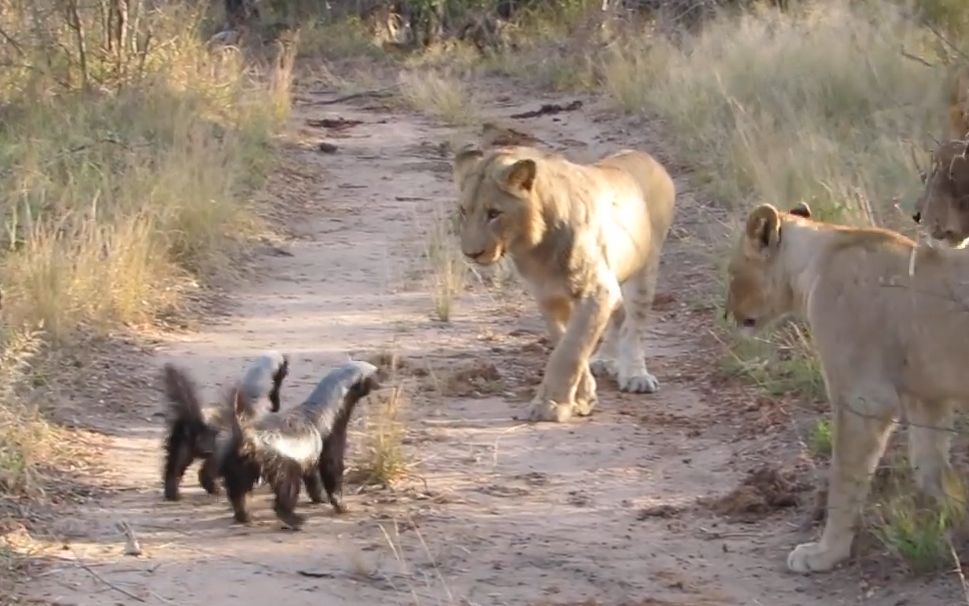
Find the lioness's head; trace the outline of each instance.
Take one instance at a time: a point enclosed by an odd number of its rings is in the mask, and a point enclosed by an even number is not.
[[[925,184],[924,191],[916,202],[913,220],[924,225],[931,239],[943,242],[949,246],[961,248],[969,242],[969,158],[966,153],[969,149],[969,141],[954,140],[940,144],[933,154],[929,171],[920,175]]]
[[[459,191],[460,237],[462,253],[479,265],[489,265],[498,261],[506,252],[520,250],[536,246],[541,240],[544,229],[540,206],[536,198],[536,175],[540,169],[536,159],[523,157],[514,151],[498,149],[487,154],[477,149],[469,149],[458,153],[455,158],[453,168],[454,178]]]
[[[748,216],[745,229],[728,263],[728,291],[724,314],[725,320],[732,315],[742,334],[751,335],[790,312],[793,306],[793,293],[788,283],[779,276],[777,270],[777,258],[783,230],[783,214],[770,204],[763,204],[752,211]],[[806,218],[811,216],[810,208],[802,202],[786,214]]]

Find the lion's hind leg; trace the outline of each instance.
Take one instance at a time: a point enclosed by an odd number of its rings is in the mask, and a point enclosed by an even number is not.
[[[895,407],[894,396],[886,396],[878,401],[833,397],[833,423],[832,432],[834,436],[827,501],[826,522],[820,541],[799,544],[787,557],[787,567],[794,572],[803,573],[827,571],[849,557],[855,533],[855,524],[867,498],[873,472],[884,451],[892,426]]]
[[[647,369],[643,346],[646,336],[647,322],[655,293],[658,271],[659,254],[654,253],[645,267],[638,273],[630,277],[622,286],[624,315],[624,319],[618,329],[618,357],[617,380],[621,391],[639,393],[653,393],[659,389],[659,382]]]
[[[619,305],[613,314],[601,343],[590,361],[589,368],[594,377],[607,377],[615,379],[618,375],[619,366],[617,361],[619,336],[621,327],[624,321],[625,311],[623,307]]]

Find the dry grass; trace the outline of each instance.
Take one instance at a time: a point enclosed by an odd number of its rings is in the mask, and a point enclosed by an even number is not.
[[[452,214],[440,206],[435,208],[427,240],[425,253],[429,266],[435,317],[442,322],[450,321],[456,300],[464,290],[467,282],[468,270],[454,233],[455,225]]]
[[[407,473],[408,465],[403,443],[405,432],[404,422],[401,417],[406,398],[399,384],[390,389],[376,393],[371,398],[371,403],[364,421],[362,455],[352,476],[361,483],[388,486]]]
[[[403,100],[412,108],[436,117],[451,125],[466,125],[475,123],[478,118],[478,111],[466,81],[444,70],[410,70],[399,73],[399,87]]]
[[[0,494],[36,494],[41,484],[40,479],[41,468],[58,463],[58,454],[51,439],[57,432],[37,412],[22,400],[24,393],[29,387],[29,372],[31,363],[41,347],[40,334],[34,331],[6,331],[0,344]]]
[[[142,3],[129,3],[132,11],[121,42],[107,33],[97,4],[13,2],[0,9],[0,28],[13,42],[0,46],[0,64],[11,66],[0,71],[0,278],[4,306],[0,314],[0,352],[4,373],[29,374],[28,356],[42,345],[68,349],[87,335],[104,335],[119,327],[145,325],[178,306],[186,289],[196,288],[198,279],[231,272],[233,253],[259,225],[246,202],[246,190],[259,184],[270,165],[269,136],[288,114],[293,52],[285,48],[270,61],[247,60],[237,48],[207,49],[202,35],[204,16],[195,3],[168,3],[150,12],[138,12]],[[13,394],[0,398],[0,493],[28,493],[36,487],[35,468],[56,462],[55,431]],[[4,387],[17,385],[4,374],[0,381]]]
[[[631,111],[645,110],[662,117],[709,190],[740,211],[765,200],[785,208],[802,199],[809,202],[821,218],[865,223],[869,201],[877,221],[893,219],[892,199],[911,201],[920,185],[910,161],[910,141],[927,144],[929,132],[941,133],[943,71],[903,57],[900,50],[930,57],[934,37],[890,3],[862,6],[840,0],[812,3],[798,13],[767,11],[717,19],[679,47],[654,36],[619,44],[604,66],[605,87],[620,104]]]

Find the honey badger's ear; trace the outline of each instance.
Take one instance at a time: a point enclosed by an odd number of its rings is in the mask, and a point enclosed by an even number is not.
[[[465,178],[477,164],[483,156],[483,152],[475,147],[467,146],[455,155],[452,168],[454,181],[460,189]]]
[[[811,210],[807,203],[802,201],[793,207],[788,213],[804,218],[811,218]]]
[[[770,204],[763,204],[750,212],[746,225],[746,239],[749,246],[754,250],[760,252],[766,252],[776,247],[780,239],[780,217],[776,208]]]

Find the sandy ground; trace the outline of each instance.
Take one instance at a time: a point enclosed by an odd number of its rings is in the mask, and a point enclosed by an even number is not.
[[[231,313],[190,334],[166,335],[148,373],[170,360],[189,366],[213,400],[256,354],[271,347],[290,353],[293,370],[283,392],[284,406],[297,404],[331,364],[390,351],[404,359],[409,476],[389,488],[348,486],[350,513],[339,517],[302,497],[298,508],[311,516],[302,533],[283,531],[273,515],[265,486],[258,490],[251,527],[234,525],[226,499],[208,496],[196,485],[194,465],[185,476],[182,502],[161,500],[161,398],[157,389],[146,389],[142,399],[88,421],[112,429],[108,454],[115,491],[60,520],[56,529],[63,537],[27,586],[31,598],[45,603],[83,605],[155,603],[216,606],[226,604],[345,605],[422,604],[752,605],[917,604],[928,606],[962,603],[952,577],[925,584],[862,560],[832,574],[805,578],[784,571],[787,550],[817,531],[806,526],[812,504],[810,490],[791,490],[799,506],[770,508],[741,522],[717,515],[704,502],[728,494],[765,461],[794,469],[801,481],[815,481],[788,441],[791,421],[775,418],[771,404],[719,378],[711,308],[710,233],[718,214],[695,199],[673,159],[658,153],[680,177],[677,219],[663,259],[660,292],[647,346],[650,370],[661,380],[661,392],[651,396],[620,394],[612,382],[600,381],[600,406],[591,417],[561,425],[518,422],[547,355],[541,322],[532,302],[514,287],[501,290],[473,280],[447,324],[435,320],[422,246],[434,209],[454,203],[448,156],[440,145],[466,134],[368,98],[320,107],[312,101],[331,98],[309,83],[300,87],[281,166],[264,195],[290,217],[295,236],[283,247],[291,253],[259,257],[260,277],[233,292]],[[580,110],[513,123],[576,159],[586,160],[619,147],[662,149],[648,122],[615,116],[593,97]],[[547,102],[575,100],[539,94],[502,96],[502,83],[490,83],[481,93],[488,116],[497,120]],[[123,556],[124,538],[114,525],[123,519],[135,530],[144,551],[140,557]],[[361,124],[336,132],[309,126],[308,118],[360,119]],[[360,455],[362,424],[372,397],[354,428],[349,465]],[[466,370],[492,375],[482,384],[461,384]],[[335,153],[320,153],[318,143],[324,139],[338,146]]]

